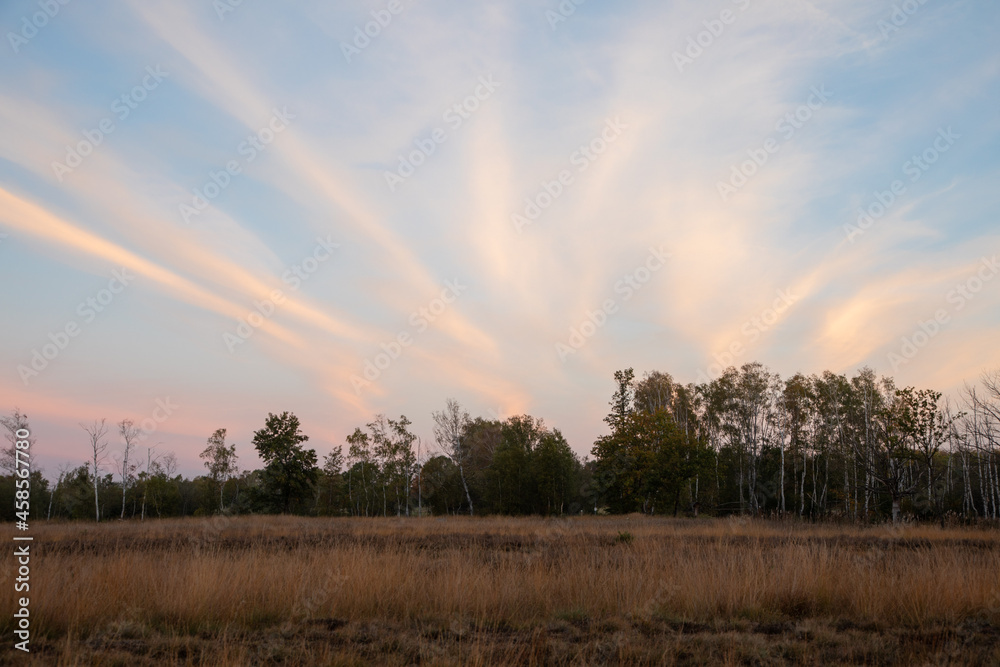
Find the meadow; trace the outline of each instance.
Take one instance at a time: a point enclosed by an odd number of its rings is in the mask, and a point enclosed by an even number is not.
[[[1000,531],[983,527],[859,526],[740,519],[670,519],[639,516],[566,518],[313,518],[286,516],[217,517],[144,521],[36,524],[33,531],[31,595],[32,653],[13,651],[14,593],[2,597],[2,662],[12,664],[65,665],[435,664],[536,665],[640,664],[644,665],[901,664],[1000,664]],[[13,592],[16,565],[9,555],[3,565],[3,585]]]

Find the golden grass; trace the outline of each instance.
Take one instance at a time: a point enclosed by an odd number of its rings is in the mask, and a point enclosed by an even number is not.
[[[579,664],[626,657],[632,636],[637,662],[672,665],[684,651],[741,663],[740,651],[777,659],[774,650],[805,659],[816,636],[827,635],[844,650],[826,659],[836,661],[881,633],[946,634],[930,651],[944,650],[957,628],[974,628],[973,636],[996,642],[1000,617],[1000,532],[918,525],[901,529],[733,520],[676,520],[641,517],[382,519],[322,519],[291,517],[214,518],[100,524],[43,524],[33,529],[31,610],[33,633],[52,659],[71,665],[83,649],[110,660],[122,641],[138,665],[158,644],[167,662],[233,664],[265,660],[295,664],[435,661],[528,662]],[[665,638],[693,633],[712,646],[674,650]],[[0,601],[4,636],[12,636],[13,595]],[[261,656],[263,637],[269,637],[267,650],[292,651],[284,658]],[[780,650],[763,639],[772,634],[787,642]],[[4,587],[14,588],[8,559]],[[93,649],[110,638],[117,648]],[[211,640],[213,649],[196,648],[201,640]],[[569,649],[557,650],[562,634]]]

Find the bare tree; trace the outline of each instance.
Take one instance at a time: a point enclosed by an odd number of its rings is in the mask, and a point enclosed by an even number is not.
[[[63,480],[67,478],[70,468],[69,464],[59,467],[59,473],[55,487],[50,495],[50,499],[47,516],[47,520],[51,520],[52,506],[53,506],[54,498]]]
[[[22,429],[30,431],[27,415],[21,412],[16,406],[14,412],[11,416],[0,417],[0,421],[6,432],[4,435],[10,446],[0,450],[0,467],[6,474],[15,475],[16,469],[15,442],[24,439],[17,437],[17,432]],[[34,437],[28,439],[31,446],[34,446]]]
[[[143,496],[141,508],[141,520],[144,520],[152,469],[160,457],[158,456],[154,457],[153,454],[154,448],[147,447],[147,463],[144,475]]]
[[[985,391],[981,392],[975,387],[966,387],[966,405],[969,410],[969,416],[964,422],[966,437],[975,451],[974,455],[983,516],[994,519],[1000,517],[1000,475],[997,464],[1000,441],[1000,370],[983,373],[981,380]],[[970,496],[970,500],[974,507],[974,498]]]
[[[122,507],[121,518],[124,519],[126,500],[126,495],[132,475],[136,467],[134,463],[130,464],[129,459],[132,451],[141,434],[141,430],[134,423],[132,419],[124,419],[118,424],[119,434],[124,443],[124,449],[122,454],[122,458],[118,461],[118,467],[117,471],[121,475],[122,481]]]
[[[175,454],[173,452],[169,452],[161,457],[163,462],[162,468],[166,477],[172,480],[177,471],[178,466]]]
[[[422,460],[422,439],[418,437],[417,440],[417,454],[416,465],[418,500],[418,516],[423,517],[422,506],[422,470],[424,462]]]
[[[95,518],[99,522],[100,517],[99,506],[98,483],[100,469],[105,457],[105,453],[108,445],[105,439],[107,432],[106,419],[102,418],[99,422],[96,420],[90,425],[79,424],[81,427],[89,436],[92,455],[93,477],[95,500]]]
[[[446,402],[446,410],[431,413],[435,423],[434,433],[437,443],[442,450],[453,462],[458,467],[469,507],[470,516],[475,513],[464,470],[468,451],[463,447],[462,438],[470,421],[468,413],[461,410],[459,403],[450,397]]]

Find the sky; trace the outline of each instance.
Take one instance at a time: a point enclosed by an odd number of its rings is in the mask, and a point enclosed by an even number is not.
[[[710,380],[724,367],[758,360],[780,374],[853,373],[866,365],[906,386],[933,388],[953,396],[985,371],[1000,368],[1000,186],[1000,4],[933,0],[636,0],[370,1],[152,0],[5,0],[0,5],[0,302],[0,412],[27,412],[36,441],[35,460],[49,477],[89,456],[83,423],[132,419],[146,430],[139,451],[174,452],[185,476],[203,471],[198,455],[215,428],[226,428],[244,470],[260,465],[250,442],[270,412],[294,411],[320,458],[379,413],[409,416],[425,452],[434,451],[431,413],[455,397],[471,415],[497,419],[526,412],[559,429],[582,457],[603,432],[616,369],[669,372],[680,383]]]

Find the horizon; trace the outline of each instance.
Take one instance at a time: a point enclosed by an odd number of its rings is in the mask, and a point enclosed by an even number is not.
[[[1000,8],[965,2],[786,2],[751,0],[633,2],[611,7],[581,0],[462,4],[380,0],[349,7],[310,2],[278,7],[224,0],[206,3],[124,0],[101,6],[34,0],[0,6],[5,68],[0,69],[0,268],[7,319],[0,356],[0,412],[27,412],[46,474],[88,457],[81,421],[154,420],[150,442],[176,454],[181,475],[201,475],[204,442],[218,428],[227,428],[244,468],[260,465],[250,440],[268,413],[293,412],[321,456],[377,414],[409,416],[426,450],[432,446],[431,414],[454,396],[471,415],[497,419],[528,413],[560,431],[581,458],[603,432],[616,370],[660,371],[687,385],[756,359],[781,376],[854,373],[865,365],[905,386],[934,389],[952,397],[1000,364],[999,264],[1000,54],[995,44]]]
[[[163,442],[150,446],[151,439],[155,439],[160,424],[170,419],[172,410],[180,407],[167,400],[157,399],[152,415],[140,420],[129,416],[124,419],[134,419],[134,425],[139,431],[138,439],[134,441],[136,446],[136,455],[141,459],[142,450],[146,449],[154,461],[166,454],[177,454],[172,450],[157,447]],[[219,427],[226,430],[226,444],[237,447],[237,470],[241,474],[261,469],[263,464],[252,442],[252,435],[265,427],[264,421],[270,416],[283,414],[286,410],[278,410],[261,417],[260,429],[252,426],[242,439],[245,443],[241,445],[234,439],[231,430],[225,427]],[[438,456],[449,458],[449,454],[431,438],[426,438],[417,433],[418,443],[413,447],[418,456],[417,461],[422,464]],[[190,462],[184,462],[177,456],[178,467],[175,474],[192,480],[198,477],[208,476],[206,469],[210,462],[200,460],[196,453],[195,466]],[[316,451],[320,462],[324,456],[339,448],[345,459],[349,461],[346,439],[348,434],[338,443],[330,443],[328,449],[321,449],[311,444],[312,440],[308,433],[308,429],[303,428],[301,432],[306,436],[304,449]],[[86,459],[93,454],[85,453],[84,460],[78,464],[69,460],[59,461],[58,472],[70,472],[81,467],[91,469],[92,463]],[[511,418],[522,415],[504,415],[493,412],[487,415],[469,414],[470,419],[474,421],[481,418],[487,421],[504,422]],[[965,397],[941,393],[941,408],[950,408],[954,405],[962,406]],[[105,417],[107,429],[106,441],[109,446],[116,443],[117,424],[118,420],[109,420]],[[774,376],[784,384],[790,379],[798,375],[808,378],[821,377],[826,371],[812,373],[796,372],[786,378],[774,372]],[[540,420],[547,430],[565,435],[559,426],[546,422],[544,415],[524,415]],[[588,444],[583,452],[573,446],[573,442],[568,442],[582,462],[590,458],[592,443]],[[701,388],[703,383],[687,382],[678,382],[677,378],[673,378],[677,386]],[[89,422],[82,422],[76,425],[81,431],[101,421],[101,417]],[[410,415],[387,415],[380,413],[371,417],[371,422],[380,416],[390,419],[402,417],[409,419]],[[51,482],[55,482],[57,476],[50,477],[44,467],[38,471]],[[646,378],[649,373],[663,371],[649,371],[635,377],[636,384]],[[842,375],[849,380],[871,367],[863,367],[854,375]],[[38,439],[37,432],[32,424],[31,428],[32,438]],[[608,400],[607,415],[611,414],[613,403]],[[370,424],[366,422],[355,425],[363,430]],[[876,377],[896,380],[891,376],[881,375],[876,372]],[[114,467],[111,471],[101,470],[106,474],[114,476],[115,471]],[[912,385],[908,388],[923,389],[935,389],[931,387],[916,387]],[[966,384],[966,387],[978,387],[978,382]],[[989,371],[985,371],[977,380],[984,379]],[[294,410],[287,410],[289,414],[298,418]],[[611,430],[606,427],[600,435],[604,435]],[[246,465],[247,457],[254,463],[250,466]],[[895,389],[903,389],[907,386],[895,385]],[[113,450],[105,456],[115,456]],[[770,373],[771,369],[764,365],[764,369]],[[738,371],[743,369],[737,367],[729,367]],[[751,360],[747,365],[759,363]],[[205,437],[206,443],[211,437]],[[197,453],[201,453],[200,445]]]

